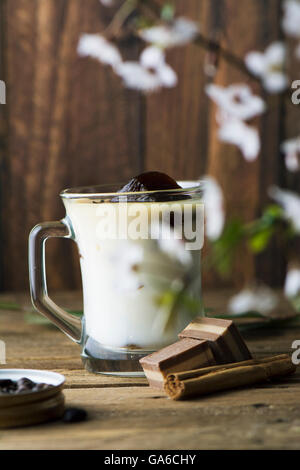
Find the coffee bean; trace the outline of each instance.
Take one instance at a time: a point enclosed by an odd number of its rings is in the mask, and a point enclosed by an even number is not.
[[[0,393],[13,393],[16,391],[17,387],[17,383],[9,379],[1,379],[0,382]]]
[[[40,391],[48,389],[54,387],[50,384],[42,383],[37,383],[32,389],[32,391]]]
[[[33,392],[45,390],[54,386],[46,383],[37,383],[25,377],[21,377],[18,381],[14,381],[9,379],[0,379],[0,394],[13,394]]]
[[[74,423],[78,422],[85,421],[87,417],[87,413],[84,409],[76,408],[66,408],[65,412],[62,419],[65,423]]]
[[[31,391],[31,389],[29,389],[25,386],[19,386],[16,393],[27,393]]]
[[[17,381],[18,390],[21,387],[26,387],[27,390],[31,390],[36,384],[36,383],[25,377],[22,378]]]
[[[0,388],[7,387],[11,386],[15,384],[15,382],[9,379],[1,379],[0,382]]]

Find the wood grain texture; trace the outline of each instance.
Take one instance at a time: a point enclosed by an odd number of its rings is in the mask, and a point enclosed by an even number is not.
[[[102,183],[124,180],[140,170],[139,107],[140,97],[124,89],[117,77],[112,76],[111,71],[92,60],[78,57],[76,50],[80,34],[101,31],[109,20],[98,0],[88,0],[84,2],[73,0],[6,0],[5,32],[7,45],[5,49],[8,89],[8,146],[5,158],[5,183],[2,196],[2,214],[6,224],[4,241],[6,248],[4,255],[5,273],[2,288],[24,288],[27,283],[27,239],[30,228],[38,222],[62,217],[64,212],[58,194],[65,187]],[[50,288],[79,285],[78,261],[71,261],[71,243],[64,241],[50,241],[48,249],[48,275]],[[136,47],[135,43],[123,45],[124,54],[134,54]],[[69,263],[59,263],[63,254],[70,259]]]
[[[178,74],[178,85],[173,89],[164,89],[158,94],[149,95],[146,100],[145,165],[146,170],[158,169],[165,172],[178,179],[196,179],[206,171],[208,136],[208,99],[205,94],[204,87],[207,81],[203,71],[205,52],[195,45],[176,48],[167,53],[167,59]],[[179,0],[176,4],[176,14],[185,15],[199,22],[204,29],[204,33],[209,34],[211,9],[208,1],[200,2],[196,0],[185,1]]]
[[[0,175],[1,189],[0,212],[1,219],[0,240],[3,248],[0,253],[0,290],[27,288],[27,238],[30,230],[37,222],[61,218],[65,212],[57,194],[65,187],[126,180],[143,169],[164,171],[177,178],[193,179],[209,173],[218,179],[226,195],[226,211],[229,217],[240,217],[247,222],[260,214],[262,208],[269,200],[267,188],[273,183],[297,189],[299,185],[299,174],[291,175],[285,171],[279,144],[282,140],[299,134],[299,107],[279,97],[271,98],[269,111],[255,121],[263,135],[261,154],[256,162],[246,163],[237,147],[217,141],[216,109],[203,91],[208,79],[204,72],[207,53],[194,44],[168,51],[167,60],[178,73],[179,82],[177,87],[144,97],[125,88],[111,70],[88,58],[78,58],[76,47],[80,34],[101,32],[111,19],[115,9],[106,8],[97,0],[1,0],[0,71],[8,84],[7,105],[0,108]],[[273,40],[282,39],[294,49],[295,42],[283,37],[279,27],[282,16],[280,0],[176,0],[176,13],[199,21],[203,35],[220,41],[221,45],[241,59],[249,50],[264,50]],[[255,277],[278,286],[285,273],[285,260],[279,246],[275,242],[269,250],[255,261],[244,247],[239,251],[232,278],[225,282],[210,272],[205,275],[204,286],[221,285],[241,285]],[[66,240],[50,240],[47,249],[49,289],[78,288],[81,284],[78,257],[75,245]],[[256,93],[261,93],[260,86],[220,58],[214,82],[224,86],[239,82],[248,82]],[[139,52],[137,41],[122,41],[121,50],[124,57],[137,59]],[[291,79],[299,79],[299,62],[291,55],[289,65]]]
[[[272,101],[272,109],[256,121],[263,135],[262,150],[258,160],[252,163],[246,162],[237,148],[219,141],[217,135],[216,108],[206,97],[204,89],[209,80],[204,73],[204,65],[207,54],[197,46],[192,45],[186,48],[178,48],[170,53],[170,62],[179,73],[179,83],[176,89],[164,91],[159,95],[148,97],[146,105],[146,149],[145,160],[147,169],[158,168],[177,177],[193,178],[207,174],[214,176],[220,183],[226,197],[226,213],[229,218],[238,217],[245,221],[251,220],[260,214],[261,209],[268,199],[267,188],[278,181],[280,165],[279,146],[281,137],[280,128],[282,122],[281,101],[275,97]],[[199,21],[204,36],[219,39],[222,46],[241,59],[251,50],[264,50],[270,42],[277,40],[280,35],[280,1],[243,0],[239,2],[232,0],[220,0],[216,1],[202,1],[176,2],[177,11]],[[254,258],[243,246],[238,254],[233,275],[228,284],[242,285],[254,277],[276,284],[283,279],[279,272],[283,263],[276,246],[255,264]],[[248,83],[256,93],[262,93],[260,87],[241,72],[220,58],[214,83],[225,86],[235,83]],[[219,282],[215,274],[207,273],[204,280],[206,286]]]
[[[300,381],[299,370],[293,377],[273,385],[265,384],[255,387],[221,393],[184,402],[175,402],[166,398],[164,394],[147,386],[145,379],[128,379],[90,374],[80,368],[79,348],[57,330],[42,326],[25,324],[23,316],[25,311],[2,311],[0,313],[0,337],[7,344],[7,364],[0,367],[10,367],[51,369],[64,374],[67,379],[64,392],[67,406],[85,408],[90,418],[86,422],[69,425],[57,422],[21,429],[11,429],[0,432],[0,449],[144,449],[299,449],[300,415],[299,395]],[[258,357],[290,352],[291,344],[300,334],[299,327],[279,329],[263,329],[245,333],[244,337],[251,351]],[[233,292],[207,292],[207,302],[219,309]],[[80,302],[80,293],[61,294],[56,299],[62,305],[77,309]],[[2,296],[0,302],[14,300],[26,307],[30,301],[27,295]]]
[[[300,136],[300,104],[294,104],[292,101],[292,94],[296,89],[291,89],[290,96],[286,97],[282,105],[283,117],[284,117],[283,128],[282,132],[284,140],[294,139]],[[294,38],[285,37],[286,44],[287,44],[289,53],[288,60],[288,71],[291,83],[300,80],[300,61],[296,56],[296,48],[299,47],[299,42]],[[291,189],[295,191],[299,194],[300,182],[300,171],[293,173],[286,170],[284,162],[284,155],[281,155],[281,169],[282,167],[280,182],[280,187]],[[293,243],[289,244],[289,251],[286,257],[286,263],[300,261],[300,242],[298,240]]]
[[[220,142],[217,137],[217,128],[215,124],[215,105],[214,110],[211,114],[210,128],[210,143],[207,173],[214,175],[221,185],[225,195],[227,217],[232,218],[237,217],[246,222],[252,220],[259,215],[265,200],[260,194],[268,188],[261,178],[262,169],[266,166],[269,180],[276,181],[277,175],[277,168],[268,168],[269,154],[269,150],[272,146],[272,161],[275,166],[276,156],[273,149],[279,142],[272,136],[263,134],[262,147],[259,157],[255,162],[248,163],[237,148],[231,145]],[[239,2],[229,1],[218,2],[223,11],[222,36],[222,45],[242,59],[246,53],[252,50],[264,50],[271,41],[275,39],[279,32],[278,25],[278,2],[243,1]],[[234,278],[237,285],[241,286],[250,281],[254,276],[263,280],[263,276],[255,270],[254,259],[244,245],[238,252],[234,269]],[[256,83],[251,81],[240,72],[234,69],[224,61],[220,60],[215,82],[220,85],[229,85],[233,83],[249,83],[254,93],[260,94],[262,90]],[[271,127],[275,124],[274,120],[278,119],[280,111],[278,107],[273,111],[272,116],[264,116],[256,119],[256,124],[262,129],[263,125]],[[273,18],[266,18],[266,12],[272,12]],[[278,156],[278,147],[276,151]]]

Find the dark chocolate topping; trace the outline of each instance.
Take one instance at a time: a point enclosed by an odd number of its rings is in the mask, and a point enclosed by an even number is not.
[[[117,192],[122,193],[128,193],[133,192],[135,193],[149,191],[161,191],[181,189],[181,188],[173,178],[161,172],[152,171],[143,173],[134,177],[124,186]],[[127,201],[154,202],[186,199],[186,196],[165,194],[143,194],[139,195],[135,194],[131,196],[127,196]],[[111,202],[118,202],[120,198],[114,197]]]

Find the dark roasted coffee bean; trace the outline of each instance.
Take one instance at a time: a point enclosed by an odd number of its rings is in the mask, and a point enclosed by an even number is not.
[[[32,391],[32,389],[30,389],[25,386],[19,386],[15,393],[27,393]]]
[[[11,394],[26,393],[40,391],[48,389],[53,387],[53,385],[45,383],[37,383],[25,377],[23,377],[17,381],[15,381],[8,379],[0,379],[0,394]]]
[[[0,387],[3,388],[1,387],[6,387],[14,384],[14,382],[12,380],[8,379],[0,379]]]
[[[50,384],[42,383],[36,383],[32,390],[33,391],[40,391],[48,389],[54,387]]]
[[[87,416],[87,412],[83,409],[77,408],[66,408],[65,412],[62,419],[65,423],[73,423],[80,422],[86,420]]]
[[[34,382],[29,379],[25,377],[22,378],[17,381],[18,390],[21,387],[25,387],[29,390],[30,390],[36,385],[35,382]]]
[[[17,387],[17,383],[9,379],[1,379],[0,382],[0,393],[13,393],[16,391]]]

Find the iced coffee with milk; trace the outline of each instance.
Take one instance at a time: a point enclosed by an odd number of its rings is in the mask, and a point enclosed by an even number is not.
[[[70,225],[79,250],[84,298],[84,350],[87,357],[99,358],[116,356],[130,360],[132,355],[137,354],[137,359],[150,351],[154,351],[175,341],[179,332],[196,316],[201,315],[201,250],[203,242],[203,206],[199,186],[188,182],[179,184],[168,176],[157,172],[149,172],[135,177],[117,192],[101,195],[96,192],[71,193],[67,191],[62,194],[67,213],[66,220]]]

